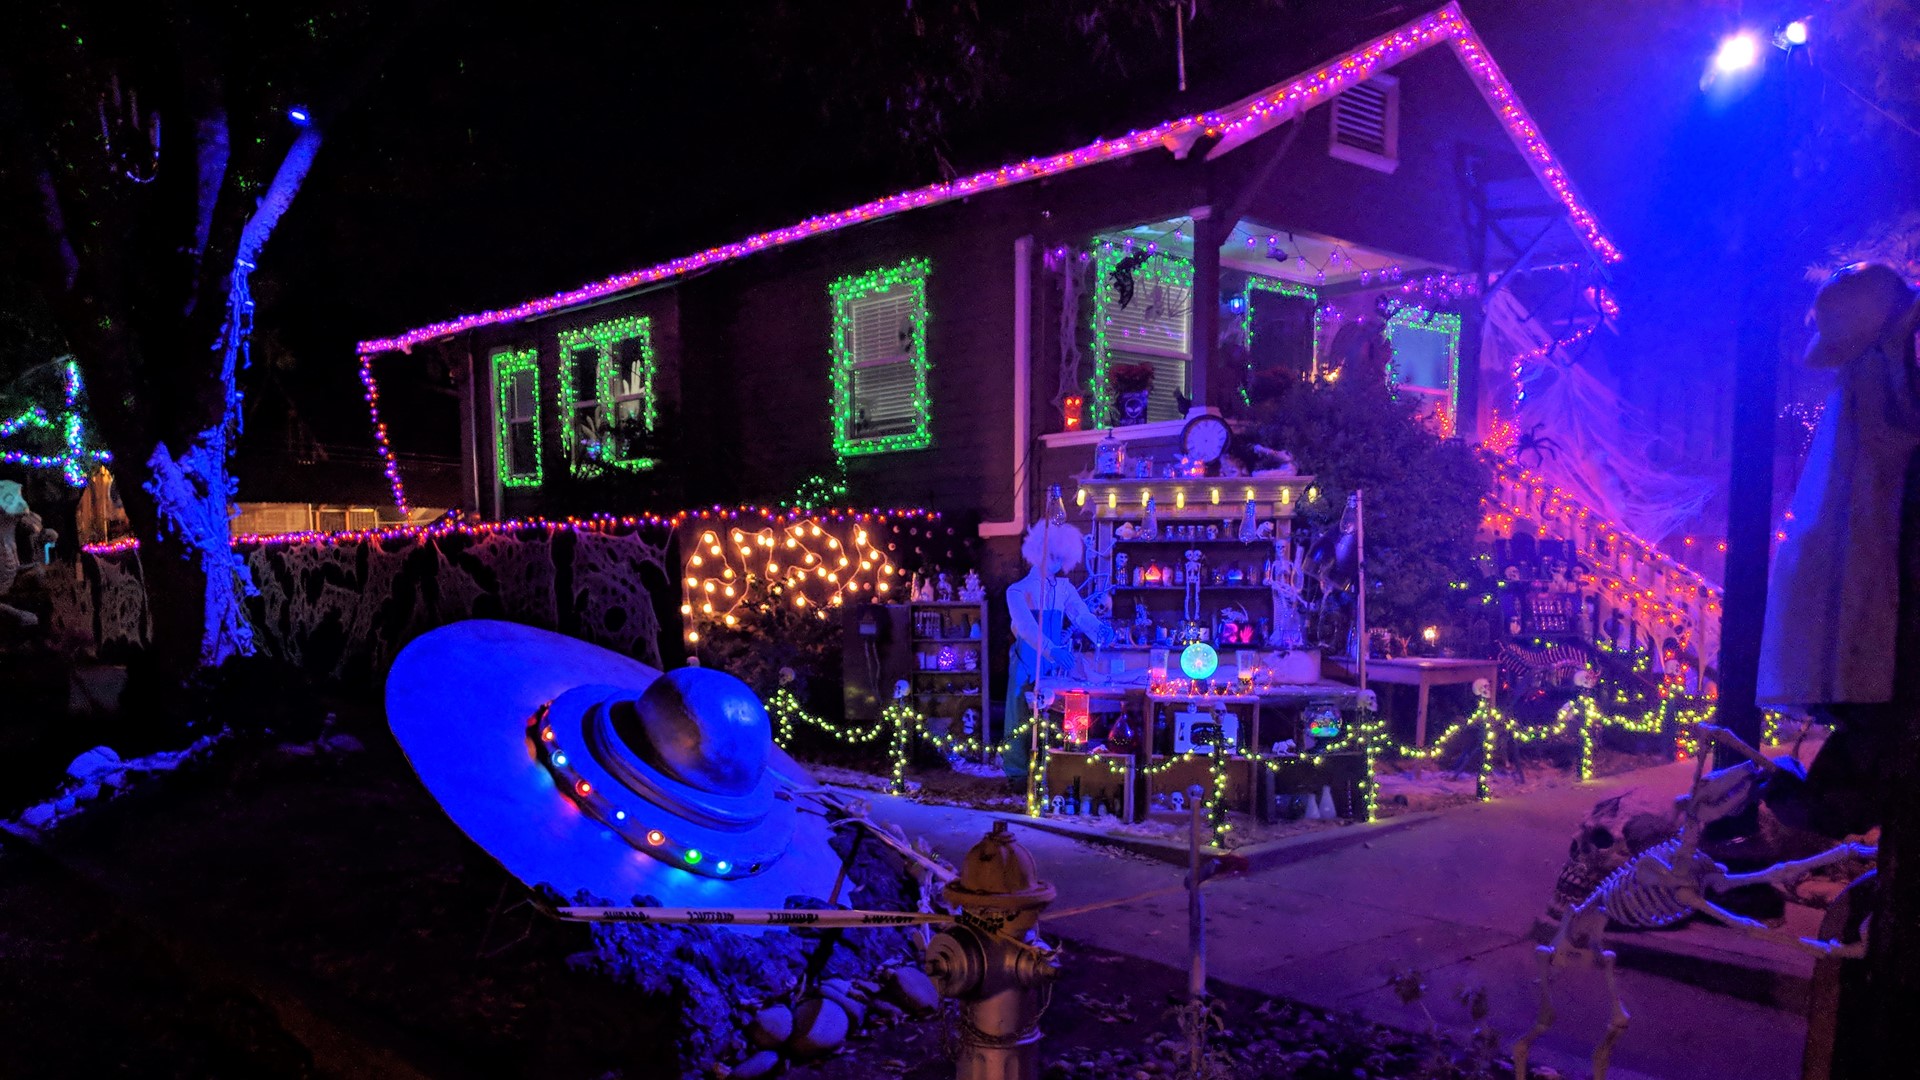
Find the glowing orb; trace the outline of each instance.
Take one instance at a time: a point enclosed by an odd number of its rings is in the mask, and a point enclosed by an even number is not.
[[[1806,44],[1809,38],[1809,26],[1805,20],[1795,20],[1787,25],[1782,32],[1782,36],[1787,43],[1797,46]]]
[[[1214,648],[1205,643],[1197,642],[1187,646],[1181,653],[1180,663],[1182,672],[1189,678],[1197,680],[1207,679],[1213,676],[1218,666],[1218,656]]]

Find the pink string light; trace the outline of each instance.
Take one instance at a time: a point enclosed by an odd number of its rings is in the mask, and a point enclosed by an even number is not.
[[[947,202],[1150,150],[1197,132],[1226,136],[1250,126],[1277,123],[1443,41],[1449,42],[1547,187],[1567,207],[1581,233],[1607,263],[1622,257],[1584,204],[1511,87],[1456,4],[1450,5],[1343,55],[1312,72],[1227,111],[1196,114],[1050,156],[1033,158],[955,180],[913,189],[708,250],[509,307],[430,324],[395,336],[364,341],[357,347],[362,354],[408,349],[413,345],[482,327],[547,313],[906,210]]]
[[[707,509],[681,511],[669,516],[653,514],[625,515],[602,514],[556,519],[536,517],[495,522],[446,521],[427,525],[399,525],[380,528],[329,532],[316,530],[277,534],[237,534],[230,539],[233,546],[281,547],[302,544],[354,544],[405,539],[428,541],[450,536],[481,538],[496,534],[543,532],[549,536],[562,531],[610,532],[640,528],[658,528],[671,531],[687,523],[746,520],[781,525],[804,521],[854,522],[939,521],[940,512],[923,509],[811,510],[795,507],[764,507],[742,504],[732,508],[716,505]],[[97,556],[137,550],[139,539],[130,537],[103,543],[83,545],[83,552]]]
[[[1049,156],[1033,158],[955,180],[932,184],[804,220],[799,223],[512,306],[432,323],[395,336],[361,341],[362,378],[396,505],[406,508],[404,488],[377,410],[378,391],[370,369],[371,356],[488,326],[512,322],[586,303],[896,213],[960,199],[1163,147],[1186,148],[1203,134],[1237,144],[1326,101],[1377,73],[1443,42],[1448,43],[1543,185],[1567,209],[1570,223],[1603,262],[1616,263],[1623,257],[1588,209],[1533,120],[1455,2],[1362,45],[1305,74],[1225,110],[1195,114]]]
[[[360,357],[360,378],[375,434],[376,447],[382,458],[384,471],[397,508],[404,515],[410,512],[396,457],[390,443],[388,430],[380,415],[378,386],[372,371],[373,354],[363,353]]]

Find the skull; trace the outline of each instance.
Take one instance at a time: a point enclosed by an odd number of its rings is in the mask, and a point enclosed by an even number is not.
[[[1472,691],[1475,696],[1484,700],[1490,700],[1492,696],[1492,686],[1490,680],[1483,678],[1473,680]]]
[[[1627,860],[1672,835],[1680,822],[1670,802],[1632,799],[1636,792],[1631,790],[1598,802],[1580,824],[1569,844],[1568,858],[1556,882],[1547,911],[1556,920],[1591,895],[1616,870]]]

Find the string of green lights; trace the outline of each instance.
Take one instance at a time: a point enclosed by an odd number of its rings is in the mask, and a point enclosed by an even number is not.
[[[1451,725],[1426,747],[1395,742],[1376,712],[1364,710],[1344,734],[1308,753],[1296,755],[1247,754],[1242,757],[1274,771],[1303,761],[1320,768],[1332,755],[1359,752],[1363,758],[1363,778],[1359,785],[1365,821],[1377,820],[1379,762],[1388,759],[1436,760],[1449,753],[1461,735],[1477,731],[1482,744],[1475,789],[1478,800],[1490,801],[1493,772],[1503,738],[1521,746],[1572,735],[1580,741],[1579,780],[1594,779],[1593,754],[1601,733],[1609,728],[1643,736],[1673,731],[1681,749],[1692,755],[1700,746],[1689,733],[1694,725],[1710,721],[1715,708],[1666,699],[1638,717],[1605,714],[1594,697],[1582,696],[1565,703],[1552,722],[1528,726],[1484,699],[1468,718]],[[926,717],[903,702],[892,703],[871,725],[838,724],[808,712],[790,692],[782,688],[767,701],[778,744],[790,748],[800,721],[847,745],[887,744],[890,769],[889,792],[903,793],[911,748],[916,738],[947,755],[979,756],[1007,751],[1018,740],[1029,739],[1034,722],[1042,723],[1043,746],[1051,728],[1044,715],[1024,721],[993,745],[971,736],[942,735],[929,729]],[[1161,775],[1192,762],[1204,762],[1210,775],[1206,801],[1216,846],[1221,844],[1233,827],[1225,814],[1229,756],[1188,750],[1135,769],[1143,778]],[[1039,817],[1048,802],[1043,758],[1032,765],[1039,772],[1027,813]],[[1126,774],[1127,766],[1117,759],[1094,754],[1086,759],[1116,777]],[[1768,712],[1763,737],[1765,746],[1778,743],[1778,715]]]

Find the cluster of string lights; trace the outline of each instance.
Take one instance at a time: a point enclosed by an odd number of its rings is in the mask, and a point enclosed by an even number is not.
[[[28,468],[57,470],[69,485],[76,488],[84,486],[93,467],[112,460],[108,451],[90,448],[81,401],[83,386],[78,363],[69,357],[62,360],[63,406],[57,415],[49,415],[43,406],[33,405],[10,418],[0,420],[0,440],[20,436],[58,439],[59,449],[51,453],[0,447],[0,464],[20,465]],[[41,431],[51,434],[34,436]]]
[[[1531,364],[1544,360],[1559,350],[1572,348],[1591,337],[1599,328],[1601,324],[1597,322],[1582,327],[1567,336],[1523,353],[1516,354],[1509,362],[1509,370],[1514,389],[1514,404],[1516,408],[1525,400],[1525,369]]]
[[[1576,540],[1591,569],[1582,584],[1606,591],[1616,607],[1623,607],[1639,616],[1662,620],[1683,646],[1692,639],[1695,629],[1709,626],[1722,609],[1719,590],[1698,573],[1655,546],[1610,523],[1562,489],[1509,460],[1491,458],[1496,478],[1496,489],[1483,503],[1483,527],[1499,535],[1509,535],[1517,522],[1524,520],[1555,526],[1564,537]]]
[[[784,606],[825,619],[830,610],[864,597],[885,602],[903,571],[876,532],[880,521],[870,517],[795,513],[758,521],[736,517],[707,521],[689,537],[682,572],[682,613],[687,643],[697,644],[714,625],[733,629],[751,616]]]
[[[529,723],[528,736],[537,759],[553,779],[557,789],[564,793],[581,811],[616,833],[631,845],[671,865],[702,876],[726,879],[748,876],[762,869],[759,863],[741,866],[724,857],[683,843],[664,830],[633,820],[620,804],[579,772],[565,748],[558,743],[553,728],[546,723],[547,712],[544,706]]]

